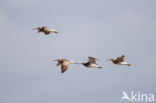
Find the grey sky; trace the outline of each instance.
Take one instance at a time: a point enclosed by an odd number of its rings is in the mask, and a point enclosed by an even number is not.
[[[155,81],[156,75],[155,76],[156,70],[155,60],[156,46],[156,1],[154,0],[75,0],[22,0],[2,0],[0,3],[0,46],[1,50],[0,55],[0,103],[80,103],[121,103],[122,90],[129,92],[132,90],[137,92],[138,91],[145,93],[151,93],[156,94],[156,85]],[[89,69],[79,65],[71,65],[68,70],[68,71],[63,74],[60,73],[60,67],[56,67],[56,63],[50,60],[61,58],[65,58],[81,62],[87,61],[88,56],[98,57],[101,61],[97,63],[104,68],[100,69]],[[126,57],[126,60],[133,65],[131,67],[114,65],[110,62],[105,62],[105,59],[121,56],[123,53]],[[57,30],[60,33],[47,36],[41,33],[37,34],[32,28],[45,25]]]

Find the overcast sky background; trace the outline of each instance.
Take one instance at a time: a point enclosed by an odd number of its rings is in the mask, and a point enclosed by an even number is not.
[[[1,0],[0,3],[0,70],[0,103],[121,103],[120,97],[121,98],[123,90],[129,93],[133,90],[134,92],[149,93],[156,94],[156,85],[155,81],[156,75],[156,54],[156,0],[76,0]],[[69,69],[63,74],[60,73],[60,67],[56,67],[56,63],[51,61],[55,59],[62,58],[70,59],[79,62],[86,62],[88,56],[92,56],[102,60],[97,63],[104,68],[100,69],[90,69],[80,65],[70,65]],[[123,54],[126,56],[126,60],[132,65],[131,67],[115,65],[104,60],[120,56]],[[32,29],[39,26],[47,26],[57,30],[59,33],[46,36],[42,33],[38,33]]]

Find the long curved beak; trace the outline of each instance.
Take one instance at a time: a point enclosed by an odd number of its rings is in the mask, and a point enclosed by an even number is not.
[[[59,61],[57,60],[52,60],[55,61]]]
[[[34,28],[31,30],[35,30],[39,28]]]

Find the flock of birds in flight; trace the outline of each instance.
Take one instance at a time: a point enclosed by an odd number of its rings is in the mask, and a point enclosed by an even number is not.
[[[80,63],[78,63],[74,61],[66,59],[58,59],[53,61],[55,61],[59,62],[55,65],[57,66],[61,65],[61,73],[65,73],[63,72],[67,71],[69,65],[72,64],[81,64],[85,66],[85,67],[92,68],[103,68],[97,64],[96,61],[98,60],[99,62],[99,59],[92,57],[88,57],[89,61],[88,59],[88,62]],[[118,57],[114,59],[109,59],[106,61],[113,61],[111,62],[117,65],[123,65],[132,66],[127,62],[125,62],[125,56],[123,55],[120,57]],[[34,28],[38,30],[38,34],[40,32],[42,32],[46,35],[48,35],[53,32],[54,33],[59,33],[57,31],[48,27],[44,26],[42,27]]]

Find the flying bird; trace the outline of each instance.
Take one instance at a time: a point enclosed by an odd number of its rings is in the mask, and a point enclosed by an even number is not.
[[[127,62],[125,62],[125,56],[123,55],[120,57],[115,58],[117,59],[108,59],[108,60],[113,62],[114,64],[121,65],[125,65],[130,66],[132,65]]]
[[[57,31],[48,27],[44,26],[40,27],[38,27],[34,29],[38,29],[38,33],[41,32],[42,32],[46,35],[49,35],[51,32],[58,33]]]
[[[96,61],[97,60],[99,60],[93,57],[88,57],[88,62],[83,63],[79,63],[81,64],[85,66],[85,67],[92,68],[103,68],[97,64]]]
[[[67,71],[69,64],[78,64],[74,61],[73,61],[65,59],[58,59],[53,61],[57,61],[59,62],[55,65],[57,66],[61,65],[61,73],[65,73],[63,72]]]

